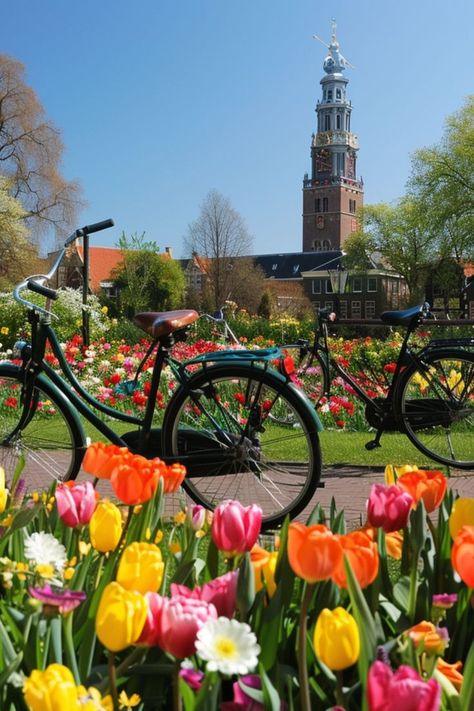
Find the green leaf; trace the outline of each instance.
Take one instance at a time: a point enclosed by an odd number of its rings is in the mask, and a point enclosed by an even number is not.
[[[185,585],[189,580],[192,576],[195,568],[195,560],[190,560],[181,562],[177,568],[170,582],[172,582]]]
[[[1,690],[8,681],[10,677],[19,667],[23,659],[23,652],[19,652],[12,660],[6,668],[2,672],[0,675],[0,688]]]
[[[403,575],[405,576],[400,577],[396,584],[393,587],[393,601],[399,606],[401,610],[405,611],[407,609],[410,587],[410,577]]]
[[[461,705],[462,711],[471,711],[474,707],[474,641],[469,650],[463,672],[463,681],[460,694]]]
[[[185,711],[194,711],[195,707],[195,694],[188,684],[184,680],[180,678],[179,681],[179,691],[181,699],[183,702]]]
[[[237,607],[240,613],[241,620],[245,621],[252,606],[255,598],[255,581],[253,567],[251,563],[250,553],[246,552],[242,558],[239,568],[239,572],[237,584]]]
[[[206,561],[206,580],[211,580],[218,577],[219,557],[219,550],[212,539],[209,543]]]
[[[286,608],[283,603],[283,593],[281,584],[276,590],[267,607],[263,612],[262,621],[258,637],[261,648],[260,659],[260,663],[265,670],[271,669],[275,662],[278,651],[282,618]]]
[[[260,664],[259,669],[260,677],[262,681],[262,688],[264,696],[264,703],[265,709],[268,709],[270,711],[280,711],[281,707],[281,701],[279,695],[262,666]]]
[[[426,513],[423,501],[421,499],[416,508],[410,513],[410,536],[409,540],[413,555],[417,557],[424,546],[427,536]]]

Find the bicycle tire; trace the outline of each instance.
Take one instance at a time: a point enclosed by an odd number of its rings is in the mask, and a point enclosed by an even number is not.
[[[193,500],[211,510],[224,500],[237,499],[244,505],[256,503],[262,507],[264,528],[277,527],[289,513],[292,518],[302,511],[311,499],[317,487],[321,471],[321,457],[318,434],[318,419],[306,398],[278,374],[253,364],[224,364],[204,368],[193,376],[187,384],[176,392],[166,410],[162,432],[164,454],[185,464],[188,473],[182,485]],[[280,403],[294,413],[295,423],[291,430],[269,420],[269,412]]]
[[[72,414],[68,401],[58,390],[43,377],[39,376],[35,385],[34,394],[38,404],[35,414],[29,419],[22,430],[9,439],[17,427],[23,408],[20,402],[22,375],[19,367],[8,364],[0,364],[0,463],[8,477],[12,477],[23,454],[25,462],[22,474],[30,487],[44,487],[50,476],[60,482],[75,479],[79,470],[86,445],[84,433],[80,424]]]
[[[401,427],[415,446],[422,452],[437,462],[462,469],[470,469],[474,467],[474,354],[458,349],[436,349],[423,355],[426,371],[414,364],[408,367],[403,374],[396,391],[394,401],[394,413],[401,423]]]

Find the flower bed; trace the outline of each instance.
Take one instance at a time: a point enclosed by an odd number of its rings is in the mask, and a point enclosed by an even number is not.
[[[19,709],[185,709],[347,709],[375,711],[409,709],[470,711],[474,706],[474,606],[474,499],[454,499],[443,474],[414,467],[386,468],[386,483],[373,486],[368,502],[366,526],[347,533],[343,514],[333,506],[327,515],[318,506],[306,523],[287,522],[277,533],[260,536],[261,512],[257,505],[244,508],[237,502],[222,503],[212,515],[197,505],[178,512],[170,523],[163,519],[163,496],[179,488],[185,474],[184,468],[130,454],[126,449],[98,443],[88,447],[83,467],[94,477],[110,479],[116,502],[99,498],[91,481],[54,486],[47,492],[26,494],[20,471],[14,474],[7,488],[0,472],[0,578],[3,592],[0,601],[0,707],[8,711]]]

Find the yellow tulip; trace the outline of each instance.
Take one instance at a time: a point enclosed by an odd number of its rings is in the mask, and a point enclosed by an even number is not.
[[[269,552],[257,545],[255,545],[250,552],[251,562],[254,571],[255,589],[255,593],[262,589],[264,582],[269,597],[272,597],[276,589],[276,584],[274,579],[276,564],[278,556],[278,551]]]
[[[404,474],[414,471],[418,471],[418,467],[415,465],[406,465],[400,466],[386,465],[384,472],[385,484],[389,486],[397,483],[397,479]]]
[[[121,557],[117,573],[116,579],[119,584],[127,590],[134,590],[144,594],[147,592],[157,592],[160,587],[163,578],[164,566],[160,549],[154,544],[143,542],[134,542],[125,548]]]
[[[333,670],[343,670],[356,662],[360,653],[360,637],[358,627],[354,618],[343,608],[339,607],[333,610],[323,609],[317,620],[314,632],[314,645],[317,656],[326,666]]]
[[[455,500],[452,509],[449,519],[449,528],[452,539],[454,540],[463,526],[474,526],[474,498],[464,498],[462,497]]]
[[[79,711],[81,707],[78,700],[77,690],[72,673],[68,668],[60,664],[51,664],[43,671],[35,669],[25,681],[23,690],[26,703],[31,711],[71,711]]]
[[[3,468],[4,467],[0,467],[0,514],[4,513],[7,503],[9,492],[7,488],[5,488],[5,472]]]
[[[102,501],[97,506],[89,523],[90,539],[94,548],[100,552],[104,553],[114,550],[119,542],[122,531],[122,519],[120,511],[111,501]]]
[[[111,651],[116,652],[122,650],[136,642],[142,631],[147,615],[148,607],[146,599],[138,592],[126,590],[117,582],[111,582],[105,588],[102,594],[96,617],[96,632],[99,639],[104,646]]]

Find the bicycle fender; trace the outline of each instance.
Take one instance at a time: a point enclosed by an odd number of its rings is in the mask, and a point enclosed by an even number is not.
[[[183,365],[203,363],[214,363],[219,364],[222,362],[242,363],[247,364],[253,361],[257,361],[266,362],[278,359],[281,355],[281,349],[277,347],[251,350],[249,349],[243,349],[239,350],[231,349],[214,351],[203,353],[185,362]]]
[[[44,374],[40,373],[35,379],[45,392],[50,392],[59,400],[61,400],[68,412],[71,419],[78,428],[81,433],[83,441],[86,442],[86,438],[81,419],[75,408],[72,407],[68,399],[64,393],[48,378]],[[19,366],[6,362],[2,362],[0,365],[0,377],[2,376],[19,377],[22,370]]]

